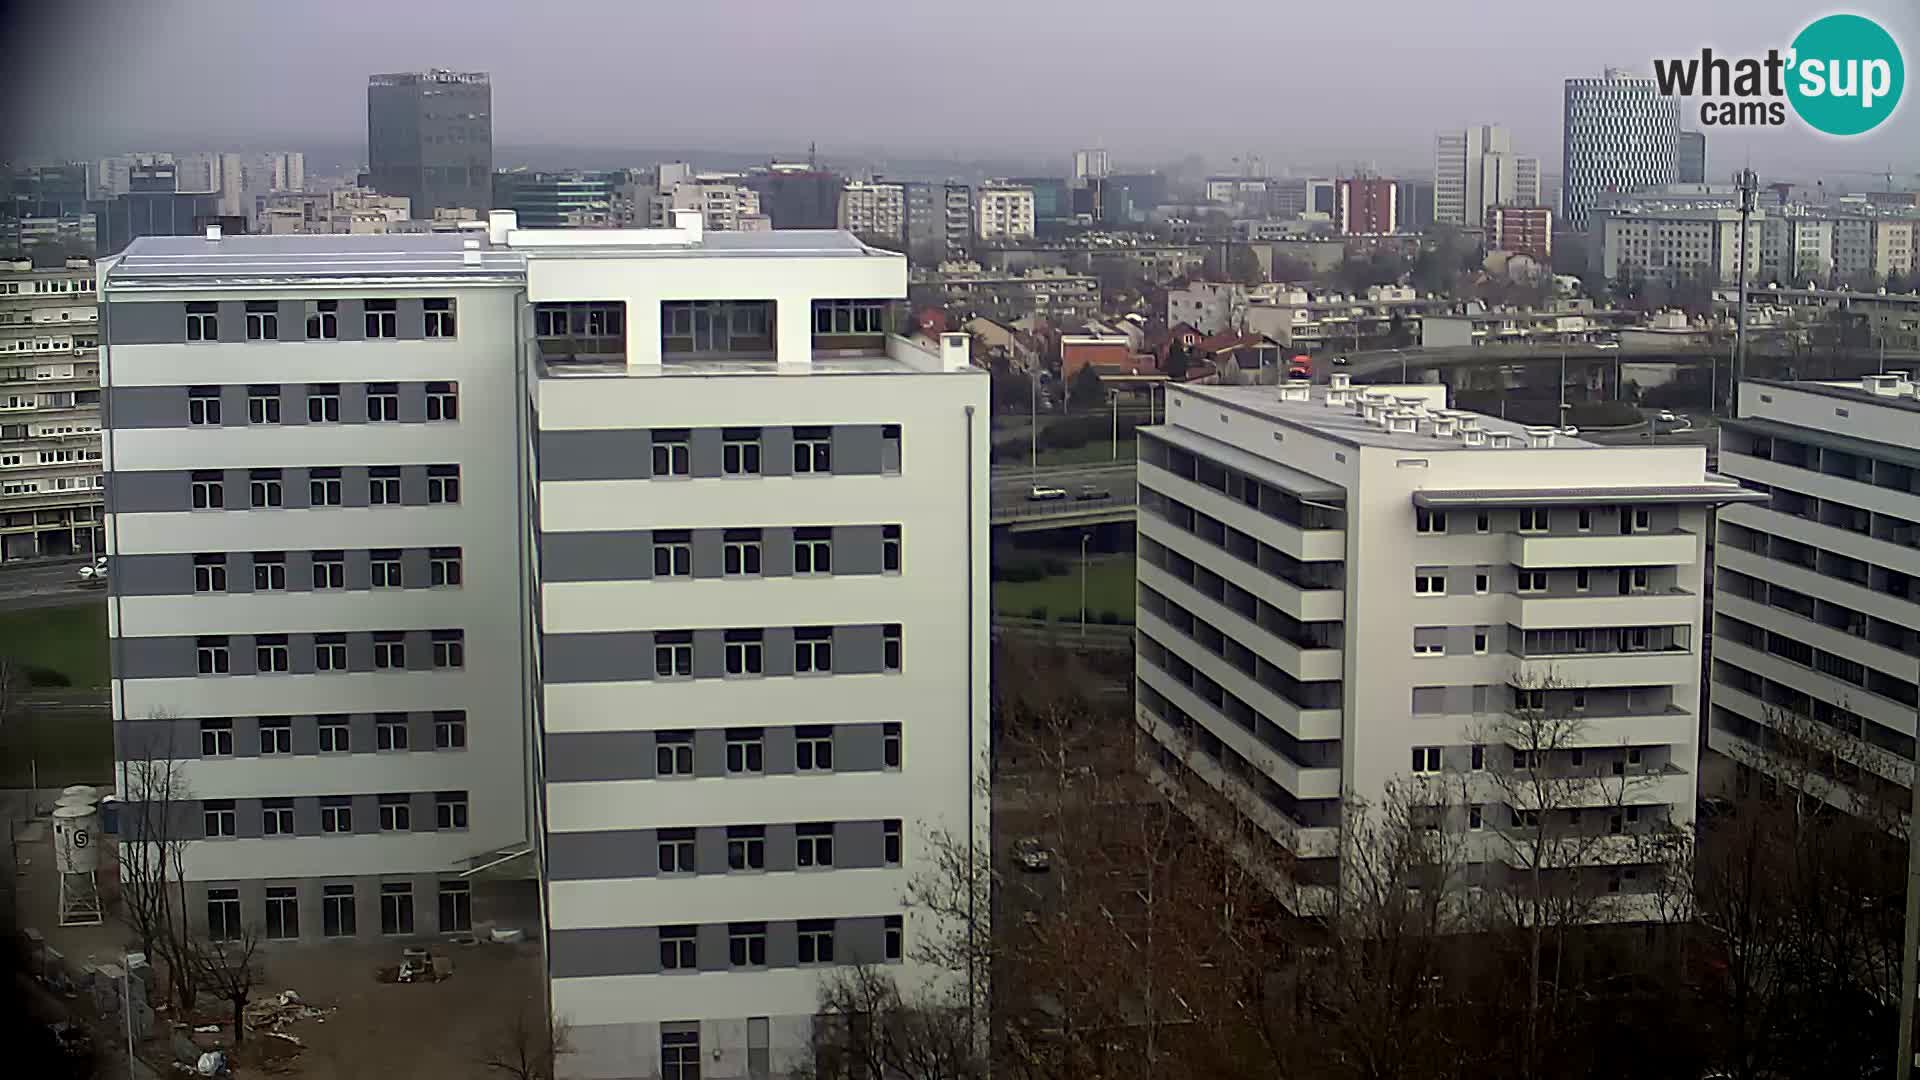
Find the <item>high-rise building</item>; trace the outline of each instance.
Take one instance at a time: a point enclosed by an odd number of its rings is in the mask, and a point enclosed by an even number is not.
[[[1816,777],[1819,797],[1835,805],[1894,821],[1908,808],[1920,630],[1920,403],[1908,371],[1840,383],[1744,381],[1739,388],[1739,418],[1722,421],[1720,471],[1761,492],[1755,504],[1728,507],[1719,517],[1715,557],[1713,663],[1709,747],[1722,759],[1793,785]],[[1789,764],[1795,746],[1806,750],[1808,761]]]
[[[947,239],[944,186],[924,181],[906,181],[901,183],[905,201],[905,222],[907,251],[912,264],[931,267],[946,259]]]
[[[671,231],[525,230],[497,211],[485,232],[381,237],[376,253],[352,236],[142,240],[102,273],[110,393],[116,744],[130,754],[166,744],[188,759],[193,799],[166,822],[122,816],[126,843],[167,829],[192,838],[182,868],[187,916],[216,939],[255,924],[274,940],[414,938],[516,925],[542,929],[547,1002],[572,1032],[564,1076],[784,1075],[808,1050],[822,977],[847,964],[881,965],[911,991],[946,974],[915,959],[914,940],[943,928],[904,900],[908,883],[937,865],[933,831],[984,836],[988,694],[988,387],[959,334],[931,344],[889,334],[907,286],[906,260],[836,232],[712,233],[690,212]]]
[[[1074,179],[1076,184],[1083,186],[1088,179],[1105,179],[1112,172],[1109,153],[1103,149],[1084,149],[1074,152]]]
[[[1759,497],[1708,476],[1700,445],[1603,446],[1446,407],[1445,386],[1353,387],[1338,373],[1329,387],[1173,387],[1165,426],[1141,430],[1137,642],[1138,724],[1154,743],[1149,772],[1186,775],[1217,790],[1297,860],[1281,899],[1300,910],[1323,911],[1345,879],[1354,805],[1380,806],[1395,786],[1418,804],[1428,789],[1480,883],[1497,890],[1526,878],[1540,813],[1594,817],[1582,827],[1642,838],[1694,819],[1706,534],[1714,504]],[[1658,887],[1623,839],[1618,847],[1581,846],[1577,863],[1540,865],[1584,883],[1599,919],[1658,918],[1646,902]],[[1591,776],[1591,787],[1554,783],[1556,806],[1541,807],[1530,776]]]
[[[1002,183],[990,183],[981,186],[974,193],[976,214],[975,239],[988,243],[1004,243],[1033,238],[1035,230],[1035,196],[1031,188]]]
[[[1072,219],[1072,189],[1065,179],[1058,177],[1018,177],[1009,179],[1009,183],[1030,189],[1034,195],[1034,209],[1036,232],[1047,233],[1050,226]]]
[[[1432,182],[1421,180],[1397,180],[1396,206],[1398,211],[1400,231],[1412,233],[1423,233],[1432,225],[1436,185]]]
[[[1338,209],[1336,220],[1340,233],[1348,235],[1389,235],[1399,231],[1397,187],[1393,180],[1368,177],[1342,178],[1337,181]]]
[[[1737,282],[1743,255],[1749,277],[1761,273],[1768,214],[1756,210],[1747,225],[1747,242],[1742,249],[1740,211],[1729,207],[1597,207],[1589,217],[1590,234],[1598,240],[1599,269],[1608,279],[1697,277],[1713,284]]]
[[[124,249],[133,239],[145,236],[197,236],[208,223],[222,220],[221,197],[216,191],[179,191],[177,168],[172,159],[151,158],[132,162],[124,173],[126,190],[110,199],[94,202],[97,255],[113,255]]]
[[[974,239],[973,232],[974,224],[973,191],[968,184],[949,181],[943,186],[943,225],[944,247],[941,258],[945,261],[957,261],[969,259],[973,250]]]
[[[1627,194],[1641,188],[1674,183],[1677,179],[1678,99],[1661,95],[1654,79],[1609,67],[1601,78],[1572,78],[1565,80],[1561,217],[1569,229],[1583,233],[1589,228],[1589,212],[1603,194]]]
[[[1544,267],[1550,264],[1552,248],[1552,211],[1544,207],[1495,206],[1487,210],[1484,225],[1487,250],[1528,255]]]
[[[748,173],[741,182],[757,193],[761,210],[769,218],[772,228],[777,230],[804,229],[835,229],[839,211],[840,191],[845,182],[842,177],[832,172],[801,163],[775,163]]]
[[[0,563],[36,558],[92,554],[101,549],[103,472],[95,269],[86,258],[70,258],[56,268],[36,268],[29,258],[0,261]]]
[[[1509,131],[1496,125],[1483,125],[1437,135],[1435,143],[1435,182],[1433,188],[1433,221],[1459,226],[1477,226],[1484,221],[1488,208],[1501,205],[1531,206],[1539,204],[1539,169],[1537,159],[1513,154]]]
[[[770,220],[761,212],[759,193],[740,182],[742,176],[732,173],[704,173],[677,182],[670,188],[663,187],[654,200],[655,208],[650,218],[654,225],[662,227],[675,220],[676,210],[697,210],[702,213],[706,230],[730,232],[771,230]]]
[[[22,253],[36,244],[49,241],[87,252],[93,251],[93,212],[89,204],[91,184],[89,164],[76,162],[67,164],[23,167],[0,172],[0,182],[5,185],[0,204],[0,251],[7,254]]]
[[[368,84],[368,153],[370,186],[381,193],[407,196],[417,218],[431,220],[437,210],[455,208],[486,211],[492,204],[491,180],[493,170],[490,79],[485,72],[432,71],[373,75]]]
[[[591,172],[544,172],[515,169],[496,172],[493,178],[492,208],[514,210],[523,226],[529,228],[607,228],[615,225],[614,197],[617,178],[614,174]]]
[[[1682,130],[1677,133],[1676,154],[1676,181],[1680,183],[1706,183],[1706,135],[1700,131]]]
[[[851,181],[840,192],[839,228],[853,233],[867,242],[878,244],[892,250],[904,251],[906,242],[907,210],[907,190],[905,184],[876,179],[872,181]]]

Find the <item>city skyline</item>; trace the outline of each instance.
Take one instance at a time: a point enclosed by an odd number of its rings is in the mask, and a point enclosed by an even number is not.
[[[1650,72],[1653,57],[1713,47],[1745,52],[1783,43],[1808,16],[1799,6],[1772,0],[1745,9],[1736,28],[1709,12],[1637,1],[1551,50],[1511,48],[1533,38],[1517,3],[1488,5],[1470,34],[1451,13],[1391,1],[1380,14],[1399,34],[1384,43],[1367,27],[1222,0],[1181,9],[1189,26],[1223,30],[1234,41],[1275,41],[1244,64],[1210,65],[1204,99],[1182,83],[1178,57],[1169,58],[1166,80],[1122,78],[1114,59],[1165,48],[1159,37],[1025,9],[981,62],[928,67],[930,51],[965,61],[977,22],[920,12],[912,20],[837,18],[829,35],[811,13],[755,3],[714,13],[688,11],[666,30],[618,9],[603,8],[602,32],[568,40],[564,66],[525,46],[539,28],[510,7],[461,23],[439,2],[393,10],[351,0],[327,27],[249,8],[244,18],[221,18],[235,7],[209,0],[178,0],[102,13],[54,13],[19,29],[23,55],[59,56],[33,42],[82,39],[102,43],[99,77],[78,85],[30,63],[18,69],[11,92],[31,118],[4,140],[6,157],[81,156],[186,136],[230,142],[362,140],[365,78],[376,71],[439,67],[489,71],[497,84],[496,137],[506,145],[608,147],[683,145],[725,150],[822,142],[844,155],[927,152],[991,153],[1067,163],[1077,147],[1103,146],[1129,166],[1201,154],[1217,165],[1252,152],[1278,168],[1352,162],[1406,173],[1429,165],[1433,132],[1493,122],[1513,130],[1516,152],[1553,162],[1559,157],[1561,83],[1615,66]],[[1708,132],[1715,163],[1752,163],[1772,173],[1915,171],[1920,115],[1908,107],[1867,138],[1828,140],[1798,128]],[[1908,40],[1920,40],[1920,11],[1881,0],[1856,6]],[[653,47],[660,37],[729,41],[732,76],[717,85],[710,77],[711,50]],[[995,71],[1047,70],[1044,83],[988,77]],[[285,30],[304,44],[299,49],[260,49],[259,39],[285,39]],[[1289,101],[1310,87],[1314,113],[1300,116]],[[697,112],[675,93],[699,83]],[[1697,107],[1682,106],[1682,126],[1697,126]],[[258,91],[271,85],[300,86],[298,95]],[[385,30],[371,37],[361,32],[370,19]],[[433,40],[431,56],[411,42]]]

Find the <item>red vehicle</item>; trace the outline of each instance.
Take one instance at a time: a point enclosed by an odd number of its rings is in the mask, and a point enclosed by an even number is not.
[[[1288,378],[1311,378],[1313,373],[1312,361],[1308,355],[1296,355],[1289,361]]]

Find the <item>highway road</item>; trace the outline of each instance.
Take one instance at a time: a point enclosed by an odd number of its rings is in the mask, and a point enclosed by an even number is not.
[[[992,499],[996,505],[1026,500],[1027,495],[1035,484],[1066,489],[1071,497],[1084,485],[1091,485],[1117,495],[1134,484],[1135,471],[1134,462],[1130,459],[1102,464],[1043,467],[1036,473],[1023,466],[1005,464],[995,466],[991,478]]]
[[[0,610],[19,610],[28,608],[54,606],[103,599],[105,590],[95,587],[81,587],[77,572],[86,560],[57,561],[0,566]]]

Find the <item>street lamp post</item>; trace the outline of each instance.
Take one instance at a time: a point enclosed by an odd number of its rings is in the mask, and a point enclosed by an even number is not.
[[[1111,459],[1117,461],[1118,409],[1118,390],[1110,392],[1112,408],[1112,444]]]
[[[1029,372],[1030,394],[1030,478],[1037,486],[1037,390],[1039,373],[1036,364]]]
[[[1081,547],[1081,579],[1080,636],[1083,640],[1086,636],[1087,610],[1088,548],[1091,537],[1091,531],[1083,533]]]

